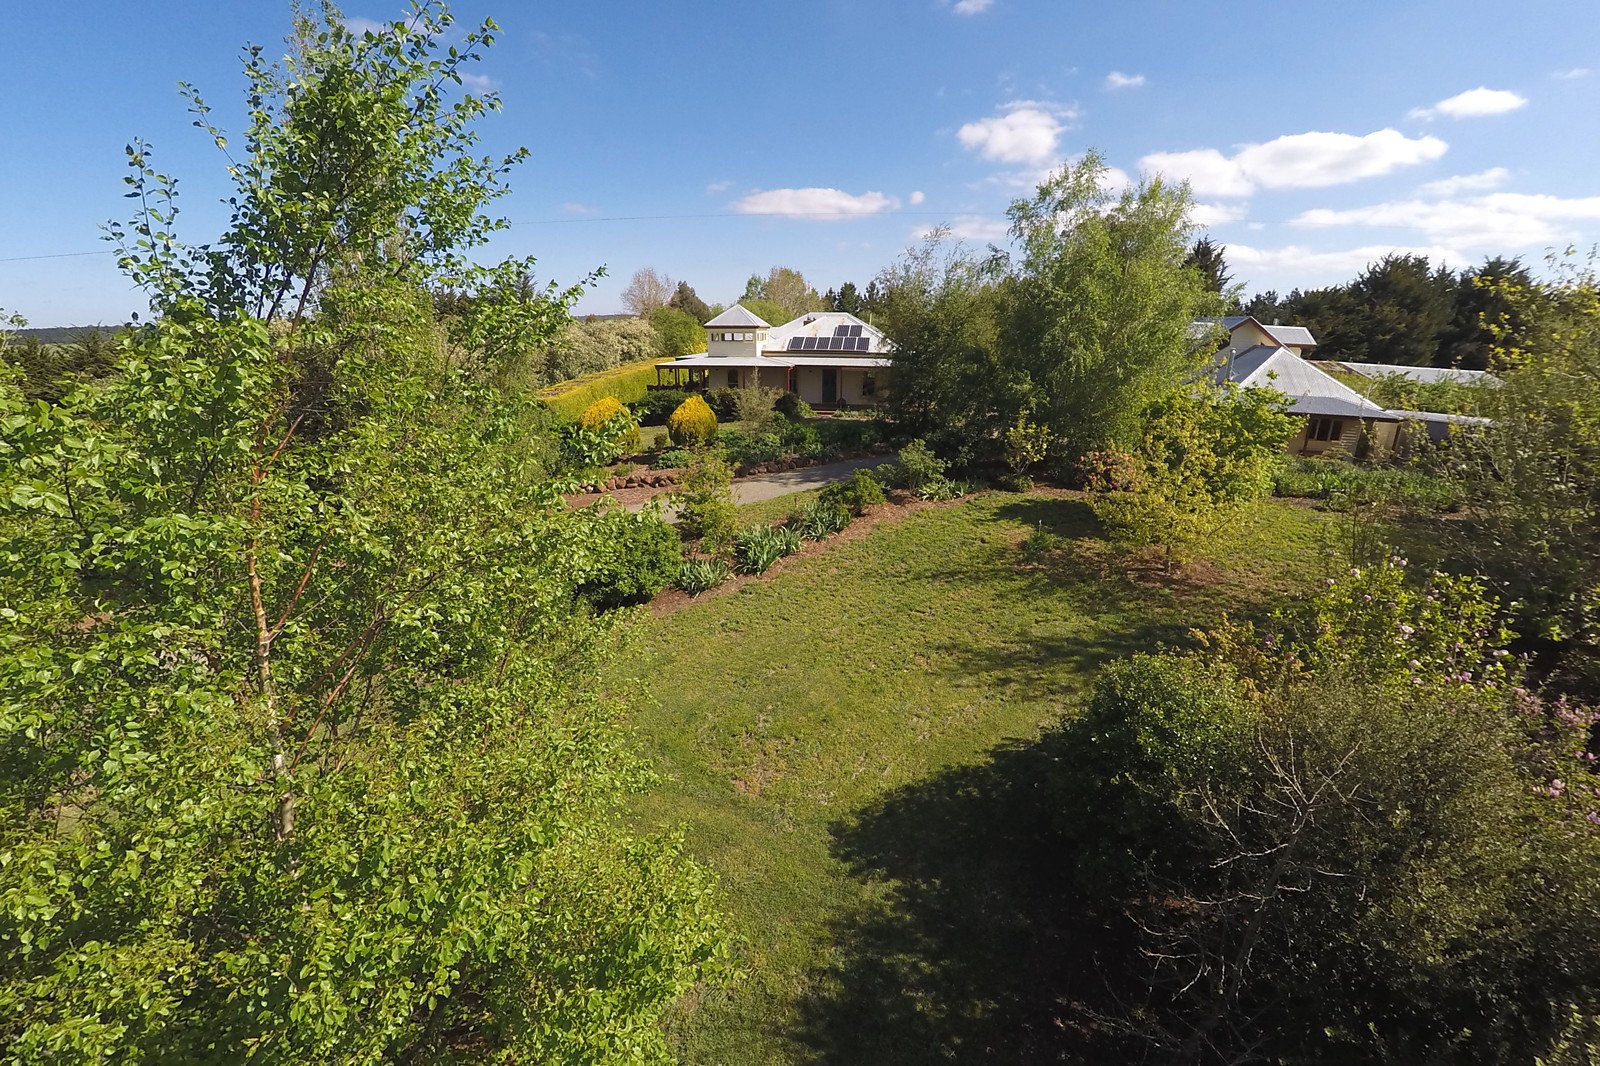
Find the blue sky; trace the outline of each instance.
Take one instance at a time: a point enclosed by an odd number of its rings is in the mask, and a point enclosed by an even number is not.
[[[609,271],[579,310],[613,312],[629,274],[645,265],[690,282],[710,302],[734,300],[748,275],[779,264],[799,268],[819,289],[871,277],[928,227],[943,222],[974,241],[1003,240],[1004,207],[1052,167],[1094,146],[1122,176],[1156,171],[1192,180],[1202,216],[1250,291],[1341,282],[1387,250],[1419,250],[1463,266],[1498,252],[1538,260],[1548,247],[1600,242],[1600,3],[1353,0],[1341,3],[1017,0],[900,0],[676,5],[472,0],[453,7],[462,24],[493,15],[504,33],[476,72],[505,105],[483,125],[487,149],[530,148],[501,211],[517,223],[490,251],[539,256],[541,276],[572,282],[602,264]],[[0,304],[41,325],[117,321],[144,307],[105,254],[19,259],[99,250],[99,225],[123,215],[123,146],[136,135],[152,143],[159,167],[181,177],[183,236],[202,243],[220,228],[225,184],[216,151],[186,116],[175,82],[196,83],[226,126],[238,129],[240,45],[252,40],[278,49],[288,24],[288,4],[171,0],[142,4],[62,1],[9,11],[7,63],[0,65]],[[353,20],[398,17],[399,4],[369,0],[344,6]]]

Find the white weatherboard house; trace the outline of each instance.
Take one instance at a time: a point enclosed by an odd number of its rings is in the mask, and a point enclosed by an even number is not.
[[[775,327],[738,304],[707,322],[707,351],[657,365],[658,385],[710,388],[763,386],[780,388],[795,393],[812,406],[823,409],[877,405],[887,394],[892,344],[880,331],[852,314],[841,312],[811,312]]]

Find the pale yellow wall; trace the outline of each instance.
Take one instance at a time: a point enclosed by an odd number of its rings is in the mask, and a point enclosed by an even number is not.
[[[1352,457],[1360,453],[1363,430],[1367,433],[1366,457],[1376,458],[1391,454],[1396,446],[1399,427],[1396,423],[1374,421],[1363,423],[1361,419],[1343,418],[1342,434],[1339,440],[1318,441],[1308,439],[1309,419],[1302,418],[1299,430],[1288,442],[1286,450],[1294,455],[1317,456],[1337,451]]]
[[[767,331],[763,329],[719,329],[707,330],[707,354],[713,356],[737,356],[741,357],[758,356],[767,339]],[[748,337],[755,339],[729,341],[721,339],[729,335]]]
[[[839,399],[851,406],[870,406],[883,402],[888,393],[889,371],[885,369],[874,369],[870,371],[876,378],[876,396],[866,396],[862,391],[866,369],[845,367],[837,370]],[[794,368],[797,395],[813,406],[823,404],[823,367],[802,367]]]
[[[1242,352],[1256,346],[1265,345],[1277,347],[1277,342],[1259,326],[1253,321],[1247,321],[1234,328],[1230,335],[1228,346]]]

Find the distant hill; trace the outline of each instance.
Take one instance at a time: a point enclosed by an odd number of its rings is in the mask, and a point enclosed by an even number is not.
[[[48,327],[40,328],[25,328],[13,331],[15,339],[35,338],[40,344],[73,344],[78,342],[85,331],[94,330],[106,335],[113,335],[123,330],[122,326],[97,325]]]

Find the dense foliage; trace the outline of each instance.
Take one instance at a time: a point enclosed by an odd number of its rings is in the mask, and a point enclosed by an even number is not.
[[[1528,286],[1531,277],[1518,261],[1495,257],[1474,268],[1455,272],[1443,266],[1434,267],[1424,255],[1386,255],[1346,285],[1306,291],[1295,290],[1286,297],[1268,291],[1244,303],[1244,311],[1265,323],[1281,322],[1309,327],[1320,343],[1314,352],[1318,359],[1482,369],[1489,365],[1496,327],[1518,323],[1514,305],[1504,297],[1504,288]]]
[[[1088,479],[1092,505],[1112,539],[1133,546],[1164,544],[1170,561],[1174,553],[1212,534],[1246,505],[1271,494],[1285,444],[1296,428],[1284,409],[1283,398],[1267,389],[1230,387],[1218,392],[1190,390],[1146,410],[1147,426],[1138,445],[1121,460],[1103,460],[1119,472],[1108,475],[1097,472]]]
[[[937,237],[884,274],[886,330],[896,344],[891,412],[912,433],[957,433],[982,457],[999,458],[1004,434],[1022,417],[1046,429],[1059,455],[1067,460],[1101,447],[1131,447],[1141,434],[1145,409],[1188,387],[1210,353],[1191,335],[1193,321],[1221,312],[1225,302],[1188,261],[1188,190],[1149,180],[1115,195],[1107,190],[1105,165],[1092,154],[1048,178],[1032,197],[1011,205],[1012,234],[1020,250],[1014,261],[996,252],[984,259],[941,250]]]
[[[1064,726],[1053,802],[1082,906],[1128,910],[1143,992],[1113,1024],[1164,1061],[1198,1063],[1257,1061],[1522,1063],[1551,1051],[1577,1011],[1592,1013],[1600,990],[1600,791],[1584,746],[1593,716],[1531,696],[1508,667],[1495,606],[1472,581],[1439,577],[1411,580],[1397,559],[1334,578],[1316,602],[1261,629],[1234,622],[1213,633],[1199,656],[1136,657],[1102,673],[1084,716]]]
[[[493,24],[457,37],[444,10],[427,4],[379,31],[354,36],[338,17],[297,23],[293,55],[279,68],[248,51],[248,130],[230,149],[234,215],[220,241],[189,248],[172,234],[173,182],[152,169],[148,148],[130,147],[132,193],[146,210],[117,233],[126,271],[150,293],[158,319],[118,343],[115,374],[50,406],[24,404],[11,384],[0,384],[0,971],[0,1048],[14,1062],[661,1060],[666,1052],[655,1021],[665,1005],[719,967],[708,880],[670,839],[631,839],[616,810],[645,772],[623,743],[618,707],[596,695],[595,670],[614,644],[610,627],[577,594],[609,543],[586,517],[566,511],[548,478],[542,415],[504,382],[517,354],[551,336],[576,292],[516,293],[532,262],[473,268],[466,257],[497,225],[482,213],[512,161],[474,157],[472,125],[494,102],[459,93],[460,71],[493,39]],[[436,318],[437,291],[468,293],[457,314]],[[199,96],[188,93],[199,122],[222,145]]]
[[[648,509],[635,513],[620,511],[597,516],[598,542],[589,571],[579,587],[579,592],[602,610],[645,603],[677,580],[682,562],[682,548],[680,535],[663,520],[658,510]]]
[[[1472,521],[1452,531],[1449,544],[1457,561],[1490,576],[1517,609],[1519,629],[1555,650],[1565,682],[1600,697],[1600,282],[1591,271],[1556,263],[1551,281],[1535,284],[1509,282],[1495,294],[1510,307],[1520,326],[1501,329],[1493,366],[1503,385],[1486,393],[1484,403],[1493,426],[1466,439],[1450,454],[1451,468],[1461,478],[1472,505]]]
[[[682,487],[677,497],[679,509],[679,530],[686,539],[700,542],[703,547],[714,554],[724,552],[731,547],[737,528],[737,509],[731,492],[732,470],[720,455],[708,449],[700,449],[680,479]]]

